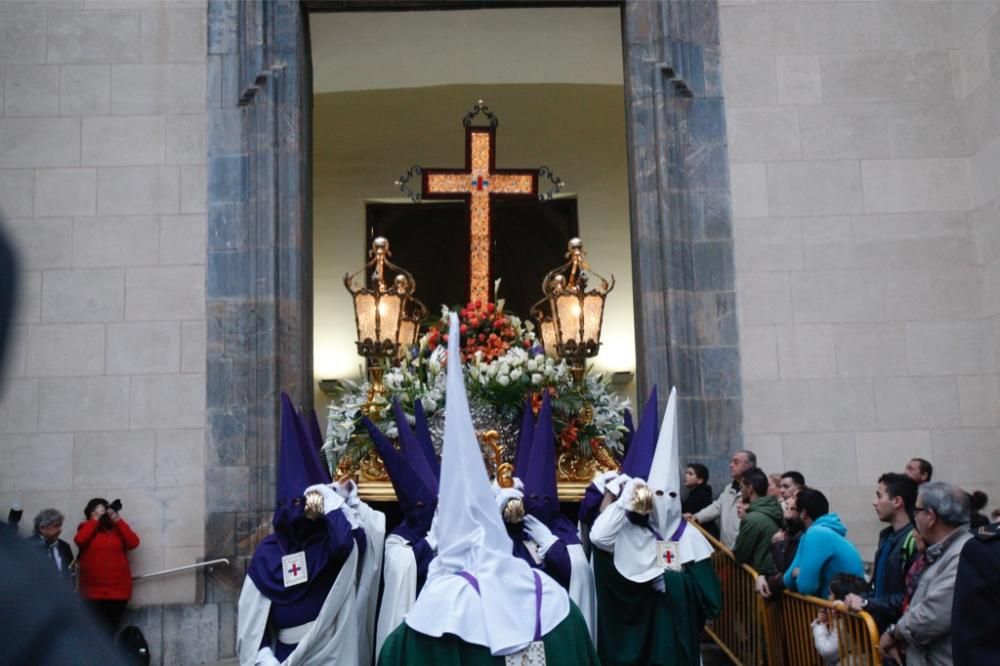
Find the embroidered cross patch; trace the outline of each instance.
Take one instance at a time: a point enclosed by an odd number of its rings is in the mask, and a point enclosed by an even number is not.
[[[282,557],[283,581],[285,588],[307,582],[308,576],[305,553],[300,551]]]
[[[681,571],[681,564],[679,554],[678,541],[667,541],[657,540],[657,567],[665,570],[677,572]]]

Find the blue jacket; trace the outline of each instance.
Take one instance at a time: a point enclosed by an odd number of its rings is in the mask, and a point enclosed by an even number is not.
[[[864,578],[863,564],[859,553],[855,546],[845,538],[847,530],[836,513],[828,513],[814,521],[802,536],[795,556],[784,577],[785,587],[802,594],[818,596],[825,599],[829,594],[829,584],[834,575],[842,573],[852,574]],[[792,572],[798,568],[798,577],[793,579]]]

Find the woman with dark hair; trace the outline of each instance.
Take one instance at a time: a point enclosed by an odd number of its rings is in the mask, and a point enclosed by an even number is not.
[[[79,549],[79,588],[82,597],[87,600],[97,617],[113,636],[132,592],[132,577],[126,552],[139,546],[140,540],[120,515],[121,503],[117,500],[111,503],[102,498],[93,498],[87,503],[84,513],[86,520],[79,525],[74,540]]]
[[[982,490],[977,490],[969,494],[971,507],[970,524],[970,529],[975,533],[981,528],[989,524],[990,520],[982,512],[988,503],[988,496]]]

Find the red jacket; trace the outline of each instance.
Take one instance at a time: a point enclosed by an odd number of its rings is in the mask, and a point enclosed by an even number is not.
[[[137,547],[140,542],[139,538],[130,528],[124,519],[120,519],[111,530],[98,530],[98,520],[87,520],[79,525],[74,540],[79,548],[79,587],[81,595],[86,599],[99,600],[129,600],[132,592],[132,578],[126,552]]]

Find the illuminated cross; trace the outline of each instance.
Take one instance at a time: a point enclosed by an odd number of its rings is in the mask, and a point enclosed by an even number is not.
[[[297,563],[293,563],[291,569],[290,567],[289,571],[294,577],[297,577],[299,569],[297,565]]]
[[[538,194],[538,170],[495,169],[495,149],[496,127],[475,127],[466,125],[465,169],[422,169],[422,198],[427,199],[453,199],[458,194],[467,201],[470,242],[469,255],[469,301],[489,302],[491,296],[492,274],[492,233],[493,201],[498,198],[535,198]]]

